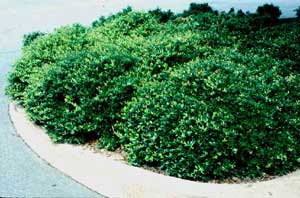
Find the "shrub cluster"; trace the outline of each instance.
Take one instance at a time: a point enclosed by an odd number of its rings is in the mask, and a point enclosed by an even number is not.
[[[269,174],[281,174],[287,170],[293,168],[292,161],[296,163],[300,153],[299,140],[299,97],[299,74],[291,74],[287,76],[282,76],[278,62],[270,60],[266,57],[256,57],[252,54],[242,55],[230,50],[223,50],[204,60],[198,59],[189,63],[185,66],[171,72],[167,80],[159,82],[155,81],[147,84],[137,91],[136,97],[123,108],[123,120],[118,126],[119,136],[128,154],[129,161],[136,165],[146,164],[159,167],[169,174],[196,180],[222,179],[233,177],[257,177],[263,172]],[[285,93],[288,88],[290,93]]]
[[[92,27],[86,27],[76,24],[60,28],[49,34],[37,32],[24,36],[23,55],[14,65],[8,80],[7,92],[10,97],[24,106],[30,118],[36,123],[44,127],[53,141],[79,144],[98,139],[98,147],[113,150],[120,147],[126,151],[128,161],[135,166],[147,165],[163,170],[168,174],[187,179],[206,181],[213,179],[221,180],[236,177],[259,177],[265,174],[274,175],[281,175],[300,167],[300,58],[300,26],[297,20],[282,21],[279,17],[281,13],[278,7],[267,4],[258,8],[256,13],[246,13],[232,9],[228,13],[215,11],[207,4],[197,4],[193,3],[188,10],[178,14],[158,9],[147,12],[136,12],[129,8],[109,17],[101,17],[92,23]]]
[[[295,8],[296,15],[299,20],[300,18],[300,5],[296,10]]]
[[[23,43],[23,47],[24,45],[25,47],[29,45],[35,40],[40,37],[45,35],[45,33],[37,31],[38,32],[34,32],[27,34],[24,35]]]
[[[70,52],[79,51],[83,49],[85,44],[85,40],[86,28],[76,23],[75,25],[64,27],[56,30],[54,33],[43,36],[37,36],[41,33],[35,34],[35,33],[25,36],[24,43],[23,53],[21,58],[14,64],[13,70],[9,76],[9,81],[10,83],[7,89],[8,94],[15,100],[16,100],[23,104],[25,100],[24,97],[25,91],[29,83],[30,76],[40,70],[47,66],[52,64],[63,57]]]

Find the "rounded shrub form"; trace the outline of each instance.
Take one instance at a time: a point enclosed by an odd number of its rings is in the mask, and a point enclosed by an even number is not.
[[[28,34],[25,34],[23,37],[23,45],[24,47],[28,46],[34,41],[40,37],[45,36],[43,35],[47,35],[45,33],[38,31],[37,32],[33,32]]]
[[[22,51],[22,56],[13,66],[12,71],[9,76],[9,83],[6,90],[9,96],[22,104],[24,103],[24,92],[28,85],[31,74],[38,72],[44,65],[50,65],[54,63],[63,57],[67,54],[71,52],[78,51],[82,50],[85,46],[87,42],[85,38],[87,28],[84,27],[78,24],[73,24],[75,25],[63,27],[56,30],[53,33],[41,36],[41,33],[33,33],[26,36],[25,37],[24,45]]]
[[[123,108],[122,121],[117,124],[117,134],[120,138],[128,155],[128,160],[131,164],[139,166],[144,165],[157,167],[161,170],[165,170],[167,174],[189,179],[207,181],[213,179],[225,179],[235,177],[258,177],[264,174],[279,175],[286,173],[300,166],[300,130],[299,100],[300,76],[292,73],[288,76],[282,76],[277,62],[268,57],[263,58],[252,55],[245,56],[230,50],[224,50],[205,60],[196,60],[171,72],[168,80],[149,83],[138,89],[135,97]]]
[[[279,7],[277,6],[272,5],[274,4],[264,4],[263,6],[259,6],[257,9],[257,14],[260,16],[264,16],[269,17],[273,19],[278,19],[282,13]]]
[[[25,93],[25,103],[26,109],[32,120],[46,128],[53,141],[58,142],[83,143],[89,140],[104,135],[114,139],[112,124],[118,119],[118,113],[123,106],[125,101],[128,100],[133,92],[133,88],[125,74],[125,70],[129,73],[130,68],[134,65],[135,59],[131,56],[112,47],[106,50],[94,52],[88,52],[86,51],[71,53],[67,56],[56,63],[48,67],[31,77],[31,82]]]
[[[32,120],[46,128],[53,141],[59,142],[82,143],[99,137],[98,146],[112,151],[120,146],[127,150],[129,163],[157,167],[171,175],[196,180],[224,179],[234,177],[259,177],[265,174],[283,174],[298,168],[300,162],[299,149],[299,85],[299,34],[300,28],[298,21],[282,20],[269,11],[279,10],[274,6],[263,6],[255,14],[230,11],[217,13],[206,4],[191,4],[189,10],[176,14],[169,11],[156,10],[148,12],[136,12],[129,8],[109,17],[101,17],[88,28],[77,24],[57,29],[52,33],[45,34],[38,32],[25,35],[21,58],[17,60],[8,78],[7,94],[23,106]]]
[[[146,37],[152,35],[156,32],[159,32],[163,26],[160,22],[158,18],[153,15],[149,13],[140,12],[136,12],[132,11],[130,7],[125,9],[121,12],[106,18],[101,16],[98,20],[93,22],[93,26],[101,32],[104,31],[103,33],[107,32],[106,34],[112,37],[115,36],[116,37],[122,36],[137,35]]]
[[[298,8],[294,10],[296,12],[296,16],[299,20],[300,18],[300,6],[298,6]]]

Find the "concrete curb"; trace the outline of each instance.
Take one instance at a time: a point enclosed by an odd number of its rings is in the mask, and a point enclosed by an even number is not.
[[[132,198],[179,198],[183,197],[190,198],[230,198],[234,197],[241,198],[281,198],[285,197],[292,198],[300,198],[300,171],[278,178],[268,181],[245,184],[212,184],[208,183],[194,182],[158,174],[139,168],[130,166],[126,164],[81,146],[77,146],[64,144],[53,144],[43,129],[31,123],[27,118],[24,109],[20,108],[13,104],[10,104],[9,111],[11,118],[17,132],[35,153],[50,164],[75,180],[101,194],[109,197]]]

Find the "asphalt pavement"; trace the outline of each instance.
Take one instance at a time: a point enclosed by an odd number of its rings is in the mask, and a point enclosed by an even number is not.
[[[0,3],[0,197],[81,197],[86,198],[103,197],[83,186],[49,165],[30,150],[22,140],[16,133],[9,118],[8,111],[8,98],[4,95],[4,91],[8,72],[11,68],[12,63],[20,56],[20,48],[23,34],[29,32],[37,30],[51,31],[53,28],[63,24],[71,23],[77,21],[89,21],[94,18],[99,14],[94,8],[90,9],[86,6],[81,8],[74,6],[69,7],[70,10],[66,9],[67,1],[63,0],[64,4],[56,0],[39,1],[37,0],[1,0]],[[84,9],[93,10],[90,13]],[[81,10],[84,14],[77,14]],[[60,9],[55,9],[60,6]]]

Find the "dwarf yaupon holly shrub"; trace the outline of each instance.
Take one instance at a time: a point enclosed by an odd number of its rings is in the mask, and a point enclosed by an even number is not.
[[[299,131],[300,123],[300,74],[292,74],[283,78],[278,67],[278,63],[270,58],[264,58],[251,55],[244,56],[231,50],[224,50],[205,60],[195,60],[185,66],[171,72],[168,80],[159,82],[151,82],[138,89],[137,93],[134,99],[125,106],[122,116],[123,121],[117,124],[118,134],[127,153],[130,164],[154,166],[166,171],[170,175],[196,180],[223,179],[233,177],[255,177],[260,176],[264,173],[271,174],[283,174],[300,166],[300,135]]]
[[[50,65],[62,57],[71,52],[78,51],[82,50],[86,43],[85,35],[88,29],[76,23],[75,25],[63,27],[58,29],[53,33],[42,36],[33,43],[29,45],[28,37],[24,44],[22,57],[13,65],[13,70],[9,76],[9,84],[6,91],[11,98],[17,101],[21,104],[25,103],[24,102],[24,92],[29,83],[28,82],[30,75],[36,72],[45,65]]]
[[[90,139],[104,135],[113,139],[113,124],[118,117],[118,113],[123,106],[125,101],[129,100],[133,91],[132,87],[129,80],[126,76],[135,63],[135,58],[112,47],[112,48],[96,52],[87,52],[85,51],[72,53],[59,61],[50,67],[48,67],[31,77],[31,83],[28,87],[25,94],[25,103],[26,109],[32,120],[45,127],[53,141],[59,142],[82,143]]]
[[[45,33],[37,31],[38,32],[33,32],[29,34],[24,35],[23,40],[23,46],[25,47],[29,45],[35,40],[40,37],[44,36],[45,34]]]
[[[294,10],[296,13],[297,18],[300,19],[300,5],[298,8]]]
[[[60,142],[81,143],[99,138],[98,146],[111,150],[122,147],[127,151],[129,162],[135,165],[145,165],[157,167],[179,177],[198,180],[221,179],[233,177],[255,177],[264,174],[282,174],[299,167],[299,90],[299,42],[300,28],[298,20],[274,20],[267,24],[264,15],[231,11],[227,13],[214,11],[208,4],[192,4],[188,10],[177,14],[159,9],[147,12],[136,12],[129,8],[109,17],[101,17],[88,28],[77,24],[57,29],[53,32],[45,35],[36,32],[26,35],[21,57],[14,65],[8,80],[7,92],[10,97],[23,105],[32,120],[46,128],[53,141]]]
[[[288,74],[291,72],[295,72],[300,73],[300,45],[297,43],[300,43],[300,29],[299,23],[295,22],[283,24],[268,28],[268,31],[264,31],[264,28],[257,31],[253,31],[239,41],[239,50],[242,51],[252,52],[256,54],[264,55],[267,54],[271,56],[275,59],[282,62],[279,66]]]

